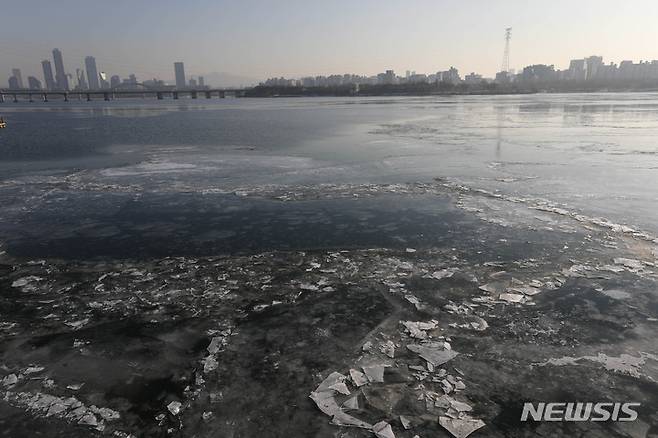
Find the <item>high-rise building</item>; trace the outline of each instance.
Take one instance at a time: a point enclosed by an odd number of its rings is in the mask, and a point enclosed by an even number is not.
[[[89,88],[86,81],[85,77],[85,73],[84,70],[80,69],[76,69],[76,76],[77,88],[81,90],[85,90]]]
[[[102,89],[106,89],[110,88],[110,85],[107,80],[107,75],[105,72],[101,71],[100,73],[99,71],[100,87]]]
[[[201,87],[205,87],[205,81],[203,76],[199,76],[198,79],[198,86]]]
[[[19,90],[18,81],[16,77],[12,75],[9,79],[8,82],[10,91],[11,90]]]
[[[90,89],[95,90],[100,89],[100,85],[98,72],[96,63],[95,58],[91,56],[87,56],[85,59],[85,66],[87,73],[87,81]]]
[[[193,78],[192,77],[189,81],[189,87],[192,88],[196,88],[197,86],[197,80]]]
[[[585,59],[586,67],[586,79],[591,80],[597,78],[601,69],[603,65],[603,58],[600,56],[591,56]]]
[[[30,90],[41,90],[42,88],[41,82],[36,78],[32,76],[28,76],[27,81],[28,79],[28,86]]]
[[[119,76],[117,75],[112,75],[110,79],[110,84],[111,88],[115,88],[119,86],[121,84],[121,80]]]
[[[46,90],[51,90],[55,89],[55,83],[53,75],[51,63],[47,60],[43,60],[42,65]]]
[[[69,90],[69,85],[64,66],[62,54],[59,49],[56,48],[52,50],[55,66],[55,80],[57,88],[61,90]]]
[[[574,80],[585,80],[587,72],[586,67],[586,63],[585,59],[578,59],[574,60],[571,60],[568,72],[569,79]]]
[[[22,79],[22,75],[20,69],[16,68],[12,69],[12,75],[16,78],[18,86],[20,89],[24,88],[23,80]]]
[[[440,72],[437,73],[437,78],[439,82],[443,82],[453,84],[453,85],[461,82],[461,78],[457,69],[451,66],[449,70]]]
[[[185,78],[184,63],[182,62],[175,62],[174,65],[175,72],[176,88],[181,89],[187,88],[186,87],[186,83],[187,83]]]

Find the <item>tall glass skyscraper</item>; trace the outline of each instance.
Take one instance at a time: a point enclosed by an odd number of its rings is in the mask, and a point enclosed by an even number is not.
[[[187,83],[186,82],[183,62],[175,62],[174,65],[175,72],[176,88],[181,89],[187,88],[186,87]]]
[[[91,56],[87,56],[85,59],[85,66],[87,74],[87,79],[88,85],[90,89],[95,90],[100,89],[100,85],[98,72],[96,64],[95,58]]]
[[[55,90],[55,83],[51,63],[47,60],[43,60],[42,65],[46,90]]]
[[[16,78],[18,86],[18,88],[22,89],[24,88],[24,84],[22,79],[22,75],[20,69],[16,68],[15,67],[12,71],[13,76]]]
[[[65,72],[62,54],[59,49],[56,48],[52,50],[55,66],[55,76],[57,88],[61,90],[69,90],[68,79]]]

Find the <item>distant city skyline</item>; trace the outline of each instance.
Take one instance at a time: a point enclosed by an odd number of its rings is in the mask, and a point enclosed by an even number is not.
[[[554,65],[536,64],[526,66],[518,72],[509,68],[507,61],[507,49],[502,65],[502,70],[497,72],[494,78],[487,77],[477,72],[471,72],[462,77],[458,69],[453,66],[443,71],[425,73],[407,70],[405,76],[399,76],[392,68],[372,76],[349,73],[322,75],[308,75],[295,78],[273,77],[263,81],[259,81],[259,85],[274,86],[287,86],[318,87],[349,85],[383,85],[425,83],[447,83],[455,85],[462,83],[474,85],[484,82],[495,82],[499,84],[509,84],[514,82],[539,83],[570,81],[658,81],[658,60],[634,62],[630,60],[623,60],[619,64],[612,62],[606,64],[603,57],[594,55],[570,60],[568,68],[556,69]],[[174,85],[159,78],[151,78],[140,81],[133,72],[123,79],[118,75],[109,75],[103,71],[98,71],[95,57],[89,55],[84,58],[85,69],[75,68],[75,78],[66,67],[62,51],[56,47],[52,52],[56,72],[54,80],[50,60],[41,60],[45,88],[35,76],[28,76],[28,87],[24,85],[21,68],[12,68],[12,73],[8,80],[8,89],[13,90],[25,89],[58,91],[81,90],[97,90],[121,87],[131,89],[143,85],[153,88],[174,86],[178,90],[202,88],[206,86],[204,76],[186,78],[184,62],[180,61],[173,62]],[[511,28],[506,28],[508,39]]]
[[[476,72],[491,78],[500,68],[504,46],[504,28],[514,27],[509,65],[517,70],[527,65],[544,63],[564,69],[569,60],[595,54],[618,63],[626,59],[638,61],[658,58],[658,29],[654,22],[658,12],[658,1],[639,0],[627,5],[611,0],[528,2],[524,0],[466,0],[458,3],[439,0],[413,0],[407,3],[366,0],[355,2],[340,0],[329,2],[246,0],[239,2],[224,0],[191,0],[186,2],[170,0],[116,1],[100,15],[81,0],[27,0],[3,5],[3,25],[0,31],[0,72],[5,78],[12,68],[20,68],[25,76],[42,77],[37,61],[50,58],[52,47],[59,47],[64,53],[64,60],[71,74],[83,66],[85,56],[94,55],[100,70],[123,77],[133,73],[142,78],[174,79],[170,63],[184,59],[188,76],[207,76],[212,72],[226,72],[256,81],[275,76],[298,77],[309,75],[326,75],[349,72],[370,76],[390,69],[399,71],[412,70],[428,72],[445,70],[452,65],[464,72]],[[75,27],[65,24],[75,19]]]

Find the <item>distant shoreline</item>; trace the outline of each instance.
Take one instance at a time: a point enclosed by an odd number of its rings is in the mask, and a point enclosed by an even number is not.
[[[282,97],[373,97],[417,96],[486,96],[509,95],[549,94],[631,93],[647,93],[658,92],[658,85],[643,87],[606,87],[602,88],[578,87],[561,88],[555,87],[519,88],[459,89],[460,86],[455,86],[449,89],[442,89],[434,84],[419,84],[423,86],[377,86],[361,87],[357,89],[353,86],[329,87],[284,87],[258,86],[245,91],[245,97],[265,98]]]

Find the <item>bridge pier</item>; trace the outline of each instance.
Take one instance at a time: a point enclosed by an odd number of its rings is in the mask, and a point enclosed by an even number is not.
[[[33,95],[31,93],[27,96],[29,97],[29,101],[30,103],[34,102],[33,97]]]
[[[178,100],[179,96],[178,97],[178,93],[179,92],[175,91],[171,94],[173,94],[173,98],[174,100]]]
[[[161,100],[163,99],[163,95],[162,92],[157,92],[156,94],[157,100]]]
[[[89,101],[87,102],[91,101],[91,95],[90,93],[86,93],[86,101]]]
[[[105,102],[106,101],[110,101],[110,96],[108,92],[104,92],[103,94]]]
[[[13,101],[14,103],[18,103],[17,95],[15,93],[13,96]]]
[[[211,93],[210,91],[206,91],[205,94],[206,99],[210,99],[211,97]]]
[[[63,96],[64,94],[64,101],[67,102],[69,101],[69,98],[68,93],[64,93]]]
[[[191,98],[193,99],[197,99],[197,91],[191,91]]]
[[[48,102],[48,94],[46,93],[42,93],[43,102]]]
[[[220,91],[219,93],[219,97],[223,99],[224,97],[225,99],[226,95],[225,91]]]
[[[4,103],[4,94],[0,94],[0,103]]]

